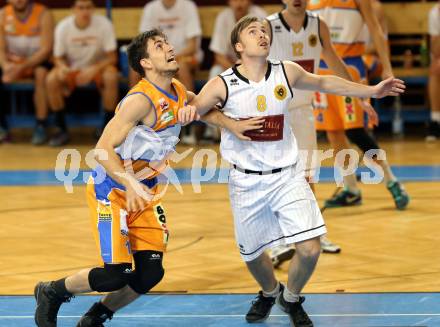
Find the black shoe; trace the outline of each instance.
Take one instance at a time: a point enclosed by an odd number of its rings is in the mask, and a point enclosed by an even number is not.
[[[259,323],[265,321],[268,317],[270,315],[271,309],[275,303],[277,297],[264,297],[262,291],[259,291],[258,296],[252,301],[252,305],[250,309],[246,315],[246,321],[249,323]],[[281,295],[284,289],[283,284],[280,284],[280,293]]]
[[[39,282],[35,287],[34,291],[34,295],[36,299],[37,304],[35,314],[35,322],[38,327],[57,327],[57,314],[62,303],[69,302],[72,296],[62,296],[58,295],[51,282]]]
[[[283,293],[280,293],[277,298],[276,302],[280,309],[288,314],[291,322],[292,326],[297,327],[314,327],[313,323],[303,308],[301,304],[305,301],[305,297],[300,297],[298,302],[286,302],[283,296]]]
[[[106,327],[102,324],[108,319],[111,320],[113,316],[113,312],[112,312],[99,302],[93,304],[93,305],[84,316],[83,315],[75,327]]]
[[[426,141],[434,141],[440,138],[440,125],[439,123],[435,121],[431,121],[428,125],[426,136]]]
[[[360,191],[358,194],[357,194],[350,191],[346,189],[344,189],[333,197],[332,198],[325,201],[325,207],[329,208],[342,207],[359,205],[362,203],[362,199]]]

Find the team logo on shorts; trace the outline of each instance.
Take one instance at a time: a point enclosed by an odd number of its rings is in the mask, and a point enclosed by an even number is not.
[[[287,94],[287,90],[285,86],[283,85],[277,85],[274,90],[274,93],[275,97],[279,100],[284,100],[286,98]]]
[[[344,98],[345,112],[345,116],[346,122],[351,122],[355,121],[356,117],[356,114],[354,108],[354,99],[350,97],[346,97]]]
[[[111,222],[112,218],[112,212],[110,203],[105,203],[98,201],[98,205],[97,209],[98,215],[98,221],[101,222]]]
[[[308,41],[310,46],[313,47],[315,47],[317,44],[318,39],[316,35],[315,34],[311,34],[309,37]]]

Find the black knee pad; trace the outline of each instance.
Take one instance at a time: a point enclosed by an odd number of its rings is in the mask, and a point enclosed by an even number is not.
[[[103,268],[93,268],[89,273],[88,278],[91,289],[98,292],[109,292],[118,290],[122,288],[128,284],[129,278],[131,274],[132,265],[128,263],[123,263],[119,264],[105,264]]]
[[[146,293],[161,281],[164,275],[164,270],[162,264],[162,259],[163,253],[155,251],[139,251],[134,254],[135,270],[131,275],[128,284],[136,293],[140,294],[144,294]]]
[[[380,149],[379,146],[375,140],[369,135],[365,129],[366,128],[356,128],[352,129],[349,129],[345,131],[347,136],[351,142],[357,145],[362,151],[364,153],[370,150],[375,149]]]

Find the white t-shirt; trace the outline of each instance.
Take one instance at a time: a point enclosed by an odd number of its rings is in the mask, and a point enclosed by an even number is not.
[[[429,15],[429,34],[432,36],[436,36],[440,35],[440,8],[438,4],[437,4],[430,10]]]
[[[86,28],[80,29],[75,25],[74,16],[70,16],[64,19],[57,25],[55,30],[54,53],[54,57],[66,57],[69,66],[73,69],[80,69],[91,65],[95,63],[107,52],[115,51],[117,47],[116,39],[112,23],[108,18],[100,15],[93,15],[90,25]]]
[[[227,56],[233,61],[237,60],[237,58],[230,43],[230,35],[236,23],[235,15],[231,8],[227,8],[220,12],[217,16],[209,48],[212,52]],[[265,18],[267,15],[265,11],[260,7],[255,5],[252,5],[249,10],[249,15],[256,16],[260,18]]]
[[[202,35],[201,26],[196,5],[192,1],[186,0],[177,0],[174,6],[168,9],[163,4],[161,0],[154,0],[145,5],[142,16],[139,29],[141,33],[154,28],[160,28],[167,36],[170,43],[174,48],[177,55],[178,53],[186,47],[187,40],[194,37],[201,37]]]

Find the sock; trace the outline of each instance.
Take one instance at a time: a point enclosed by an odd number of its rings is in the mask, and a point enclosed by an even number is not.
[[[440,111],[431,111],[431,120],[434,122],[440,123]]]
[[[97,302],[93,307],[93,314],[97,314],[95,315],[100,316],[103,314],[107,315],[106,316],[111,318],[113,316],[114,312],[108,308],[101,302]]]
[[[298,302],[299,300],[300,295],[294,293],[289,290],[288,290],[287,286],[284,288],[283,297],[286,302]]]
[[[114,111],[109,111],[105,110],[104,117],[103,125],[102,128],[106,128],[105,127],[108,123],[113,117],[114,115]]]
[[[280,284],[281,283],[277,282],[277,286],[271,291],[267,292],[263,290],[263,296],[266,297],[276,297],[280,292]]]
[[[387,162],[383,162],[383,167],[382,167],[384,171],[384,181],[386,185],[390,182],[394,182],[398,180],[397,179],[393,173],[390,166]]]
[[[36,120],[37,126],[41,126],[45,128],[47,127],[47,119],[38,119]]]
[[[355,174],[350,174],[352,175],[344,176],[343,179],[344,185],[345,189],[346,189],[352,193],[357,194],[359,194],[359,190],[357,186],[357,183]]]
[[[65,110],[63,109],[60,111],[58,111],[54,113],[55,117],[55,126],[62,130],[64,132],[68,131],[67,130],[65,119]]]
[[[58,295],[64,297],[68,296],[72,296],[72,293],[69,292],[66,287],[65,280],[67,278],[62,278],[62,279],[52,282],[52,285]]]

